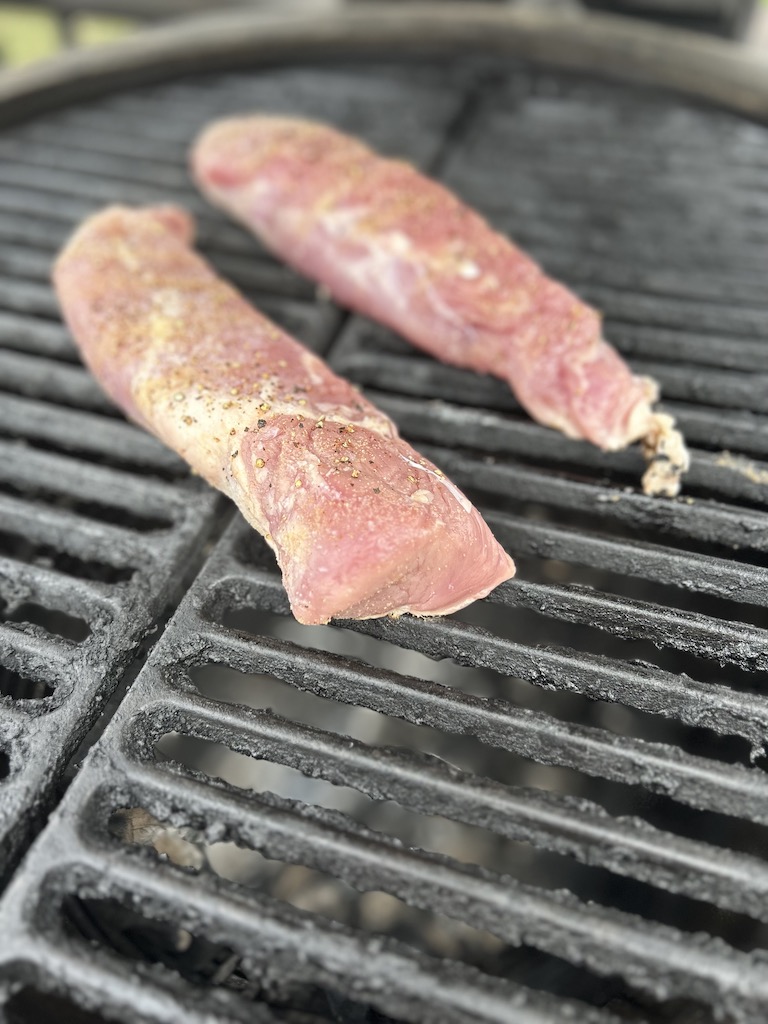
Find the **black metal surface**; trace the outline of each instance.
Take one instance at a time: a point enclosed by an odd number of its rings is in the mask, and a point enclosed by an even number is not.
[[[83,457],[120,449],[123,466],[155,465],[159,449],[114,418],[74,364],[49,372],[52,359],[72,360],[41,281],[48,245],[97,202],[179,197],[200,212],[202,247],[225,272],[322,350],[396,418],[404,433],[482,504],[499,538],[519,560],[520,577],[461,615],[431,622],[407,618],[312,629],[293,624],[271,558],[240,520],[233,522],[0,903],[0,974],[9,1020],[32,1020],[39,990],[124,1021],[285,1020],[753,1022],[765,1017],[768,905],[765,669],[768,659],[766,324],[762,269],[766,232],[761,180],[768,153],[768,130],[663,95],[555,74],[447,65],[420,70],[352,69],[246,74],[137,91],[36,122],[0,137],[0,261],[13,283],[2,291],[3,378],[13,390],[2,423],[19,423],[40,445],[74,446],[80,461],[33,447],[13,465],[17,480],[76,480],[80,502],[104,497],[106,467],[81,468]],[[188,140],[207,117],[251,106],[320,114],[431,167],[605,311],[607,334],[638,368],[652,368],[693,445],[693,465],[683,497],[673,503],[640,496],[638,453],[603,454],[530,423],[499,383],[432,363],[377,327],[313,301],[311,288],[254,251],[254,243],[193,198],[180,162]],[[172,839],[153,831],[164,858],[115,824],[130,807],[182,831]],[[35,569],[35,592],[53,604],[57,583]],[[36,411],[53,398],[63,406],[53,432]],[[40,510],[34,527],[62,535],[56,515]],[[134,531],[158,506],[138,504]],[[107,424],[101,448],[90,440],[95,422]],[[93,587],[66,609],[94,606]]]

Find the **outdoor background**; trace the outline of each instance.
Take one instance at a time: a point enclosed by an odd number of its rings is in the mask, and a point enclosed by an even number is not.
[[[142,17],[127,17],[98,11],[92,12],[78,11],[68,16],[63,24],[58,15],[41,3],[0,3],[0,68],[18,66],[50,56],[63,46],[89,46],[102,44],[138,30],[145,21]],[[746,44],[763,48],[768,58],[768,0],[760,0],[745,36]],[[224,6],[233,6],[230,0],[226,2],[192,3],[189,8],[216,10]],[[130,0],[118,5],[112,0],[107,0],[103,7],[131,9]],[[145,14],[152,9],[153,5],[143,0],[135,6]],[[157,3],[152,20],[169,4]],[[272,2],[273,9],[283,6],[290,10],[291,3],[280,4]],[[98,8],[98,4],[92,3],[81,6]],[[78,7],[73,3],[65,6]]]

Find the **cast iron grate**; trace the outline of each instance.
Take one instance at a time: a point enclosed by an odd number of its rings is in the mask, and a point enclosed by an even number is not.
[[[117,419],[80,365],[64,329],[53,318],[52,296],[44,277],[53,252],[13,247],[16,269],[5,269],[1,288],[12,298],[0,301],[0,663],[0,745],[5,763],[0,789],[0,882],[4,880],[62,788],[66,766],[117,684],[138,645],[168,604],[178,602],[182,581],[198,563],[219,502],[187,476],[181,462],[152,439]],[[27,268],[19,265],[24,255],[31,257]]]
[[[0,139],[0,152],[25,165],[33,232],[55,229],[63,194],[79,214],[101,199],[181,196],[201,210],[203,244],[214,259],[255,293],[291,295],[336,366],[363,383],[417,444],[481,501],[500,538],[520,560],[520,578],[450,620],[343,623],[315,630],[293,624],[270,556],[240,520],[233,521],[2,901],[0,969],[10,1017],[33,1020],[38,990],[121,1020],[577,1021],[755,1021],[766,1004],[768,778],[764,772],[767,569],[766,303],[761,279],[766,227],[761,179],[768,152],[766,129],[656,93],[543,72],[498,70],[477,87],[448,65],[398,84],[399,72],[323,70],[231,76],[139,91],[40,121]],[[499,384],[431,363],[364,321],[311,302],[305,285],[251,251],[253,243],[192,200],[177,162],[190,134],[210,114],[258,105],[322,113],[400,152],[417,140],[412,156],[432,166],[605,311],[609,335],[634,363],[657,374],[695,449],[686,495],[675,503],[645,499],[632,488],[640,466],[635,452],[605,456],[529,423]],[[9,289],[25,315],[35,293]],[[22,222],[10,211],[0,225],[21,233]],[[67,381],[74,408],[86,386]],[[18,177],[6,187],[25,196]]]
[[[163,93],[164,125],[158,132],[128,96],[38,121],[0,136],[0,609],[3,616],[0,691],[4,698],[0,742],[5,764],[0,809],[0,878],[11,868],[26,840],[43,819],[65,767],[116,684],[138,642],[167,603],[178,601],[180,582],[199,562],[204,537],[222,506],[198,481],[189,480],[182,462],[147,435],[121,421],[81,364],[61,322],[49,279],[51,263],[60,244],[84,215],[106,203],[178,200],[201,213],[201,234],[219,263],[264,308],[315,348],[325,348],[342,316],[328,302],[317,303],[312,288],[270,261],[251,261],[246,239],[205,212],[185,174],[185,150],[196,128],[235,102],[312,109],[316,81],[309,75],[274,74],[253,91],[222,79],[210,95],[199,95],[192,105],[174,86]],[[427,159],[459,99],[440,95],[433,88],[424,88],[405,116],[401,144],[412,159]],[[350,130],[360,130],[378,108],[381,140],[394,144],[392,109],[403,101],[403,88],[396,83],[362,85],[348,105]],[[350,90],[348,77],[328,75],[322,93],[314,98],[318,116],[336,109]]]

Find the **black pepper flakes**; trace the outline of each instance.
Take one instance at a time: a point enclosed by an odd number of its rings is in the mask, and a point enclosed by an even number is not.
[[[262,418],[257,421],[257,425],[259,429],[263,429],[267,425],[267,421],[266,420]]]

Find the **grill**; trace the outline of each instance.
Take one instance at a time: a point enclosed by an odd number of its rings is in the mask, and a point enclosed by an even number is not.
[[[738,115],[649,86],[620,84],[555,67],[481,53],[412,59],[356,57],[352,32],[332,65],[295,57],[283,66],[180,77],[52,111],[0,132],[0,517],[5,769],[0,817],[7,886],[0,900],[0,1015],[11,1024],[40,1020],[368,1022],[754,1022],[768,1006],[768,778],[765,771],[767,638],[768,322],[764,282],[768,130]],[[257,303],[365,388],[416,445],[472,496],[519,564],[519,577],[461,614],[433,621],[408,618],[301,628],[291,619],[273,559],[258,537],[153,440],[121,421],[80,366],[59,320],[46,276],[53,253],[77,220],[104,202],[181,201],[199,216],[202,251]],[[694,451],[682,499],[648,500],[633,488],[642,463],[636,452],[605,455],[530,423],[501,384],[425,359],[388,332],[336,308],[198,200],[183,171],[187,142],[210,117],[259,107],[326,118],[437,173],[606,314],[607,334],[638,370],[656,376]]]

